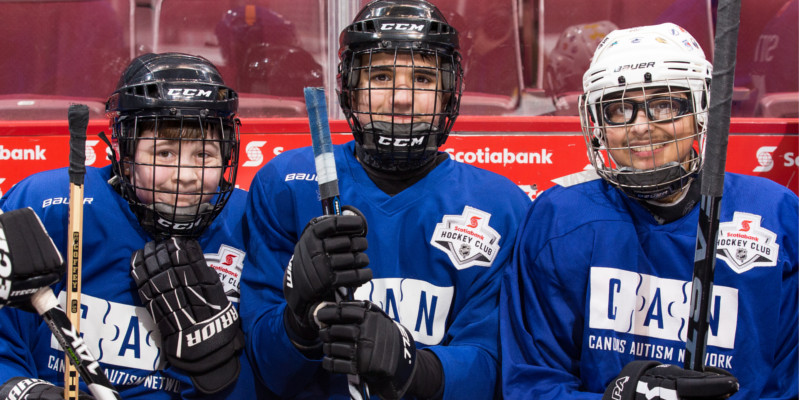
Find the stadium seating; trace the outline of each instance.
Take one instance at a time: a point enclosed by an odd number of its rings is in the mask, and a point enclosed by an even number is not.
[[[556,115],[578,115],[577,98],[582,91],[582,76],[588,66],[596,46],[605,34],[616,28],[623,29],[637,26],[673,22],[685,28],[692,34],[709,57],[712,52],[713,36],[710,14],[712,0],[682,0],[658,2],[613,0],[598,2],[590,0],[544,0],[536,4],[528,2],[537,8],[533,14],[538,17],[539,34],[536,45],[539,51],[536,86],[545,90],[546,95],[552,98]]]
[[[53,118],[66,118],[68,105],[72,102],[93,103],[89,105],[93,113],[99,112],[103,109],[98,107],[115,87],[120,73],[131,58],[131,49],[128,18],[130,7],[129,0],[84,0],[80,1],[4,1],[1,6],[3,19],[0,29],[0,93],[4,97],[0,104],[0,119],[26,119],[35,115],[36,119]]]
[[[152,47],[156,52],[181,51],[203,56],[213,62],[220,70],[226,82],[240,93],[240,114],[252,117],[288,117],[305,115],[302,87],[323,85],[323,70],[319,62],[324,56],[321,40],[324,28],[318,2],[293,2],[285,0],[259,0],[246,3],[232,0],[155,0],[154,30]],[[290,11],[286,16],[281,12]]]

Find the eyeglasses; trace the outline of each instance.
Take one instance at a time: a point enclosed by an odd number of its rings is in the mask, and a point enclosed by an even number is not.
[[[646,99],[642,102],[626,99],[610,100],[602,105],[603,117],[605,122],[610,125],[621,125],[633,123],[640,109],[644,109],[647,116],[650,121],[658,121],[671,120],[688,114],[691,109],[689,99],[665,96]]]

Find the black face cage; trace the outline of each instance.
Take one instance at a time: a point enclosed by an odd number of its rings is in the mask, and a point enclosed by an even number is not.
[[[662,87],[663,93],[646,95],[640,83],[637,87],[624,87],[621,93],[619,87],[594,90],[582,95],[579,100],[579,111],[588,157],[600,177],[632,197],[645,200],[656,200],[677,192],[689,185],[698,175],[703,165],[707,128],[707,85],[690,85],[679,80],[665,80],[661,82],[653,82],[651,87]],[[672,118],[652,119],[649,112],[645,110],[645,118],[640,122],[632,121],[610,126],[604,119],[604,109],[607,105],[635,99],[643,107],[642,98],[650,97],[684,97],[688,106]],[[686,160],[677,160],[660,165],[656,165],[655,155],[653,159],[653,167],[642,169],[626,166],[634,157],[634,151],[653,151],[662,146],[675,146],[676,154],[680,154],[679,148],[686,145],[691,145],[691,152]],[[628,145],[632,136],[631,130],[642,125],[649,125],[655,123],[672,132],[671,138],[653,138],[651,130],[648,142],[634,146]],[[612,147],[608,142],[607,129],[624,129],[626,139],[620,147]],[[676,136],[676,125],[680,119],[694,117],[693,131],[681,137]],[[676,81],[681,85],[676,86]]]
[[[198,237],[220,213],[233,192],[238,166],[240,132],[238,119],[218,117],[183,116],[169,117],[118,117],[113,124],[114,136],[119,149],[119,158],[115,173],[119,178],[120,191],[137,217],[143,229],[156,240],[161,240],[174,236]],[[204,155],[208,152],[212,152],[218,147],[221,161],[220,165],[187,165],[182,163],[184,151],[200,152]],[[136,145],[142,141],[152,141],[153,155],[152,160],[136,160]],[[174,184],[167,188],[157,187],[156,176],[161,168],[171,168]],[[177,151],[177,162],[159,164],[155,155],[169,151]],[[213,189],[203,184],[207,175],[215,171],[219,171],[219,180]],[[151,181],[137,181],[135,170],[150,167]],[[192,188],[184,188],[183,180],[196,180],[199,176],[199,183],[191,184]],[[155,131],[155,137],[140,137],[145,129]],[[162,133],[167,126],[174,129],[170,135]],[[191,205],[178,205],[181,201]],[[196,142],[200,146],[192,146]]]
[[[437,154],[439,146],[443,145],[458,115],[463,83],[463,72],[459,53],[446,54],[442,51],[412,48],[369,49],[345,52],[341,57],[339,76],[341,89],[339,95],[340,104],[360,149],[361,161],[381,170],[394,171],[412,170],[424,165]],[[404,69],[411,69],[412,82],[410,87],[397,87],[394,83],[386,87],[374,87],[370,78],[366,87],[359,87],[359,78],[364,74],[369,77],[375,69],[388,69],[400,75]],[[431,112],[415,112],[415,102],[426,93],[433,94],[435,107]],[[372,99],[383,92],[392,99],[390,110],[381,112],[373,111]],[[407,90],[411,103],[408,111],[395,110],[395,98]],[[393,54],[392,63],[385,65],[372,65],[373,56],[379,53]],[[431,88],[418,87],[416,76],[428,76],[440,83]],[[411,56],[411,65],[397,65],[398,54],[407,54]],[[419,60],[425,60],[433,65],[420,65]],[[359,104],[358,99],[367,99],[366,104]]]

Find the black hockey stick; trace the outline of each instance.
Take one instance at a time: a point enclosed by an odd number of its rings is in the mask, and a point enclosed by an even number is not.
[[[88,106],[81,104],[71,104],[68,110],[68,121],[70,137],[69,143],[70,147],[68,172],[70,181],[69,214],[69,262],[67,270],[66,301],[66,315],[76,331],[80,331],[80,305],[82,257],[82,232],[85,165],[85,144],[89,115]],[[64,373],[65,391],[64,398],[68,400],[77,400],[79,383],[78,376],[76,369],[69,361],[70,357],[67,353]]]
[[[697,371],[703,371],[708,334],[716,254],[720,207],[723,191],[726,156],[731,109],[740,11],[740,0],[720,0],[718,5],[712,78],[710,91],[707,140],[705,148],[705,160],[701,175],[701,201],[698,225],[692,286],[692,292],[688,325],[684,368]]]
[[[31,303],[47,324],[56,339],[65,353],[70,365],[73,365],[84,381],[93,397],[99,400],[113,400],[121,398],[105,374],[99,363],[89,350],[81,336],[71,323],[66,314],[59,306],[50,286],[39,289],[31,298]]]
[[[320,196],[323,211],[323,215],[340,215],[341,211],[339,197],[338,180],[328,120],[324,88],[305,87],[304,94],[309,122]],[[358,375],[348,375],[348,386],[350,398],[354,400],[369,400],[369,393],[366,383],[362,381]],[[353,300],[353,293],[352,288],[338,288],[337,293],[337,301],[346,300]]]

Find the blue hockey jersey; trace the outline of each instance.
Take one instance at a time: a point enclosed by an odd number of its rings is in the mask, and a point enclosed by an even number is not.
[[[437,166],[424,178],[394,196],[387,195],[372,182],[354,155],[354,142],[333,146],[342,204],[356,207],[365,215],[368,223],[368,253],[373,280],[355,291],[355,297],[376,303],[411,332],[418,347],[432,350],[442,363],[445,382],[444,399],[480,399],[493,397],[499,370],[497,310],[501,268],[509,261],[516,228],[531,202],[521,189],[502,176],[448,159]],[[284,270],[293,252],[295,244],[307,223],[322,214],[316,178],[313,152],[310,147],[282,153],[258,172],[250,187],[246,215],[249,233],[247,258],[242,280],[242,314],[250,355],[257,373],[272,390],[287,397],[349,399],[345,376],[329,374],[321,368],[321,360],[307,360],[288,339],[282,317],[286,305],[282,290]]]
[[[212,396],[204,396],[194,388],[188,376],[170,365],[165,368],[165,360],[158,344],[160,337],[148,312],[141,304],[134,281],[129,275],[131,254],[151,239],[142,229],[127,203],[107,182],[111,175],[110,166],[101,169],[88,167],[85,176],[82,262],[81,331],[92,354],[98,358],[111,382],[125,399],[229,398],[234,399],[255,398],[256,382],[244,352],[240,359],[242,369],[238,381],[222,392]],[[64,355],[41,318],[35,314],[5,307],[0,313],[0,384],[15,376],[42,378],[58,386],[63,386]],[[62,255],[67,258],[67,247],[69,181],[67,169],[63,168],[34,175],[13,186],[0,201],[3,210],[31,207],[39,216]],[[238,301],[238,284],[245,255],[241,220],[247,193],[237,189],[221,213],[199,239],[209,265],[217,271],[230,299]],[[54,284],[53,289],[63,306],[65,300],[64,281]],[[88,392],[86,385],[81,381],[82,390]]]
[[[660,226],[643,206],[598,178],[569,188],[553,187],[537,197],[517,238],[512,266],[504,273],[501,300],[501,330],[504,395],[510,399],[600,399],[608,383],[633,359],[647,359],[683,366],[699,206],[680,219]],[[734,399],[796,399],[798,395],[798,198],[786,188],[766,179],[727,173],[725,177],[724,194],[721,206],[710,330],[705,364],[730,371],[742,385]]]

